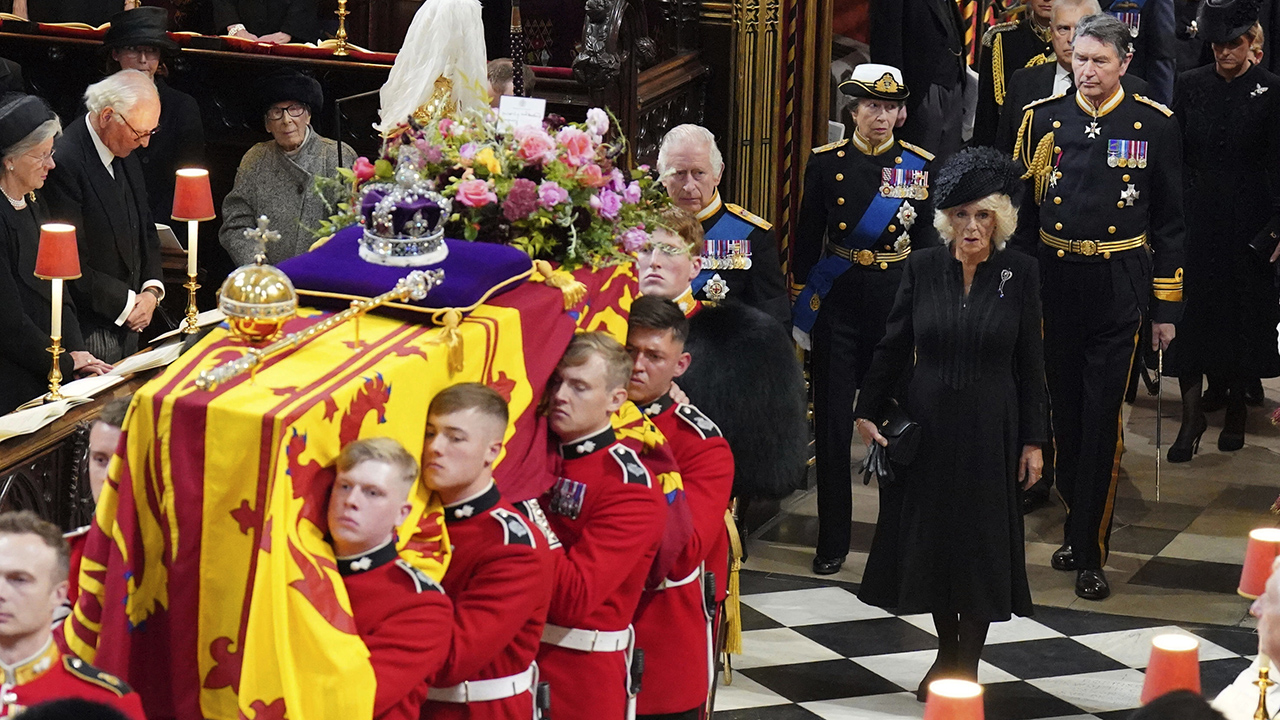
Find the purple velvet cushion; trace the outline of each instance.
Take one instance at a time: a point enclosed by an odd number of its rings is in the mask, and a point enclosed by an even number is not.
[[[407,301],[415,306],[430,310],[449,308],[470,309],[481,302],[518,286],[531,272],[533,262],[525,252],[511,246],[446,239],[450,254],[439,264],[418,268],[381,266],[364,261],[358,254],[358,242],[364,229],[356,224],[341,230],[322,246],[279,264],[279,268],[288,275],[304,302],[316,299],[315,293],[323,293],[347,299],[373,297],[393,289],[397,282],[415,269],[429,270],[442,269],[446,273],[443,285],[433,288],[422,301]]]

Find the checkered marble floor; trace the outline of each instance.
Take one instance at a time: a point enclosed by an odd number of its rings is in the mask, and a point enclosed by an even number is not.
[[[914,690],[933,661],[937,638],[928,615],[897,616],[858,601],[854,584],[785,574],[744,571],[741,578],[744,625],[744,655],[734,657],[733,684],[718,686],[715,720],[783,720],[821,718],[828,720],[874,720],[923,717],[924,706],[915,700]],[[1152,636],[1167,632],[1189,633],[1199,638],[1203,692],[1210,699],[1249,665],[1256,648],[1256,633],[1247,627],[1171,623],[1167,621],[1038,605],[1035,616],[992,625],[977,678],[985,686],[986,720],[1113,720],[1126,717],[1137,707]]]

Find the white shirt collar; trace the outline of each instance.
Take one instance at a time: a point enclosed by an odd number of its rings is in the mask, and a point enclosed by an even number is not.
[[[86,114],[86,123],[93,143],[95,147],[100,160],[106,168],[110,174],[114,177],[114,173],[112,167],[112,163],[115,157],[111,150],[104,144],[95,129],[91,116]]]

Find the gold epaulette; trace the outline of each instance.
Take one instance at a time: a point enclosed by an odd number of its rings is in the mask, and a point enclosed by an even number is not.
[[[997,24],[987,29],[982,38],[982,44],[987,47],[990,47],[996,36],[999,33],[1014,29],[1020,24],[1016,21],[1010,21]]]
[[[838,141],[818,147],[812,149],[812,153],[816,154],[826,152],[840,147],[848,143],[848,139],[843,139]]]
[[[120,679],[93,666],[74,656],[68,655],[63,657],[63,663],[66,670],[75,677],[108,690],[119,696],[123,696],[131,692],[131,688]]]
[[[745,209],[738,205],[731,203],[725,203],[725,207],[727,211],[744,220],[766,231],[770,230],[772,227],[771,223]]]
[[[924,149],[907,142],[899,140],[899,144],[904,148],[913,152],[923,157],[927,161],[931,161],[935,159],[935,155],[932,153]]]
[[[1173,116],[1173,111],[1163,104],[1140,94],[1134,93],[1133,97],[1136,101],[1155,108],[1161,112],[1167,117]]]
[[[1051,51],[1050,51],[1034,56],[1028,60],[1024,67],[1034,67],[1056,61],[1056,55]]]
[[[1023,106],[1023,110],[1026,111],[1031,109],[1041,104],[1064,97],[1067,93],[1063,93],[1059,93],[1035,100]]]
[[[1157,300],[1172,302],[1181,302],[1183,299],[1183,269],[1179,267],[1172,278],[1167,278],[1153,277],[1153,294]]]

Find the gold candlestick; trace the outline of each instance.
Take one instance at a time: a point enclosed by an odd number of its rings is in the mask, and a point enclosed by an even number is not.
[[[1259,679],[1253,683],[1259,687],[1259,702],[1256,710],[1254,714],[1254,720],[1270,720],[1270,715],[1267,710],[1266,704],[1268,687],[1277,684],[1269,679],[1269,663],[1262,663],[1259,668]]]
[[[62,400],[63,397],[60,391],[60,386],[63,376],[60,370],[59,356],[65,352],[61,347],[60,342],[61,336],[51,336],[51,340],[52,346],[46,349],[52,354],[52,364],[51,369],[48,375],[49,385],[49,392],[45,399],[52,401]]]
[[[338,8],[336,13],[339,18],[339,26],[335,38],[337,41],[337,46],[333,54],[336,56],[345,56],[349,55],[349,47],[347,31],[345,27],[345,19],[350,12],[346,9],[346,0],[338,0]]]
[[[198,314],[198,310],[196,300],[196,290],[201,287],[197,282],[197,276],[190,273],[188,282],[183,285],[189,290],[188,302],[186,310],[186,317],[182,331],[185,334],[194,334],[199,331],[197,318]]]

